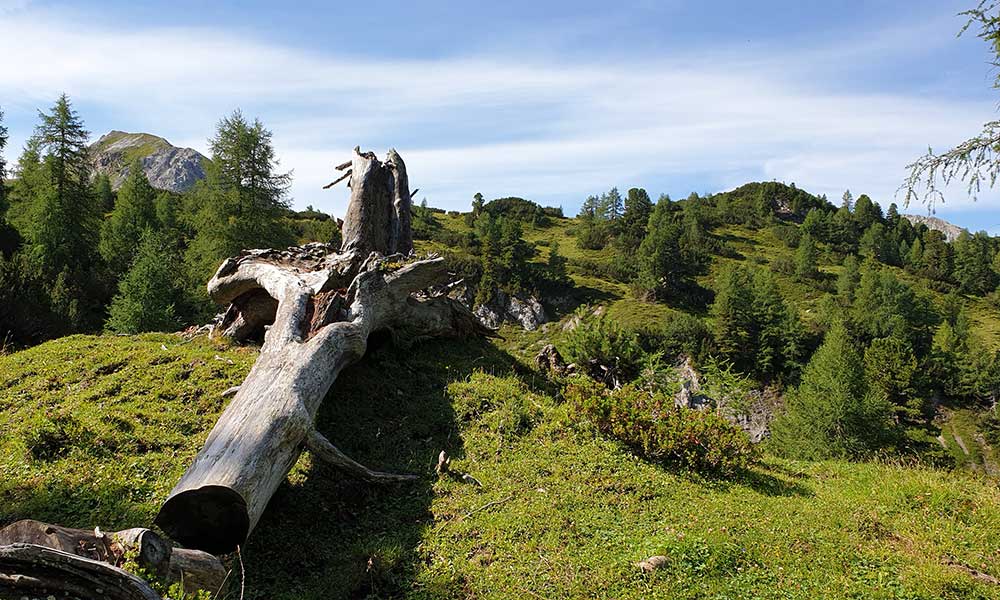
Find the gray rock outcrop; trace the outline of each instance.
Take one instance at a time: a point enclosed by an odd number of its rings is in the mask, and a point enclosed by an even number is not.
[[[532,331],[550,320],[539,301],[534,296],[524,299],[498,291],[493,301],[476,307],[474,313],[486,326],[497,329],[504,321],[520,324],[526,330]]]
[[[929,229],[942,232],[948,242],[954,242],[966,229],[934,216],[904,214],[902,216],[908,220],[912,225],[925,224]]]
[[[118,131],[112,131],[102,137],[90,147],[90,160],[95,172],[108,175],[113,189],[117,190],[126,178],[133,161],[138,158],[148,179],[154,188],[176,192],[185,192],[195,185],[197,181],[205,177],[204,165],[208,160],[205,156],[193,149],[176,147],[160,137],[144,133],[129,133]]]

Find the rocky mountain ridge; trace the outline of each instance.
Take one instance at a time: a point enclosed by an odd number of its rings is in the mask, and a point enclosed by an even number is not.
[[[131,133],[114,130],[103,136],[91,146],[91,162],[95,172],[107,175],[111,179],[112,188],[118,190],[128,173],[130,166],[135,159],[141,159],[144,170],[152,186],[159,189],[175,192],[183,192],[188,190],[199,180],[205,177],[204,164],[210,160],[194,149],[176,147],[163,138],[145,133]]]
[[[947,242],[954,242],[966,229],[934,216],[922,215],[905,214],[901,215],[908,220],[912,225],[925,224],[929,229],[940,231],[944,234]]]

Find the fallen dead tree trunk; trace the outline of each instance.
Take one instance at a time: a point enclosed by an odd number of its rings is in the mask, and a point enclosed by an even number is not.
[[[371,335],[386,333],[398,344],[406,345],[433,336],[493,335],[462,303],[428,290],[447,281],[448,276],[443,259],[408,260],[413,248],[410,227],[411,201],[404,161],[392,150],[385,162],[356,148],[352,160],[337,168],[348,171],[351,198],[343,226],[343,243],[339,251],[321,243],[282,251],[249,251],[225,261],[207,286],[212,299],[229,308],[221,328],[238,339],[252,338],[266,329],[259,358],[210,433],[205,444],[161,508],[155,523],[182,545],[218,554],[232,551],[244,542],[259,520],[267,504],[305,447],[310,449],[316,458],[367,481],[400,482],[414,477],[374,471],[351,460],[313,427],[319,406],[343,368],[364,356]]]
[[[213,555],[197,550],[174,548],[164,539],[149,529],[135,528],[112,533],[63,527],[32,520],[22,520],[0,529],[0,592],[7,590],[22,594],[59,595],[69,594],[87,598],[96,594],[105,599],[158,598],[143,580],[127,573],[120,568],[129,559],[169,583],[181,582],[186,593],[195,593],[199,588],[215,592],[222,585],[226,572],[221,562]]]

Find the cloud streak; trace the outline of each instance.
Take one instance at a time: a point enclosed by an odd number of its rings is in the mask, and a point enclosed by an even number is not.
[[[239,105],[271,126],[283,168],[295,170],[295,201],[342,213],[347,194],[318,189],[332,178],[332,167],[356,144],[379,150],[394,144],[407,160],[413,181],[435,206],[465,208],[475,191],[491,196],[520,195],[573,210],[585,196],[613,186],[644,185],[654,194],[660,191],[717,191],[754,179],[779,179],[837,199],[845,188],[868,193],[887,205],[904,175],[903,167],[929,146],[946,147],[971,134],[994,113],[990,102],[900,93],[874,93],[836,84],[811,67],[877,58],[879,44],[805,48],[798,58],[774,51],[744,56],[731,49],[635,59],[616,58],[587,63],[495,53],[430,60],[380,59],[319,53],[272,44],[212,29],[82,30],[43,10],[15,10],[0,22],[0,55],[7,59],[0,82],[0,101],[10,113],[28,114],[63,91],[70,93],[96,135],[110,128],[144,130],[204,151],[216,119]],[[954,194],[948,206],[976,209],[962,194]],[[15,141],[30,133],[12,127]]]

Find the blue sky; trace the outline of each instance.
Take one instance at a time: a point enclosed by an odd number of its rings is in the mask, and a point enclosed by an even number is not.
[[[294,170],[293,202],[343,215],[347,190],[320,190],[355,144],[382,153],[392,145],[406,158],[413,186],[435,206],[465,210],[476,191],[491,197],[518,195],[574,213],[583,199],[612,187],[644,186],[652,196],[722,191],[752,180],[780,180],[837,200],[848,187],[855,196],[866,192],[886,207],[905,174],[904,166],[931,146],[942,150],[972,135],[1000,106],[985,45],[972,35],[955,37],[964,20],[956,15],[975,1],[759,2],[420,2],[393,3],[67,2],[0,0],[0,102],[13,138],[6,157],[13,161],[35,124],[37,108],[47,108],[61,91],[68,92],[95,138],[109,130],[146,131],[207,153],[207,140],[219,118],[238,106],[272,129],[282,168]],[[936,214],[964,226],[1000,234],[1000,193],[989,191],[974,202],[955,187]]]

